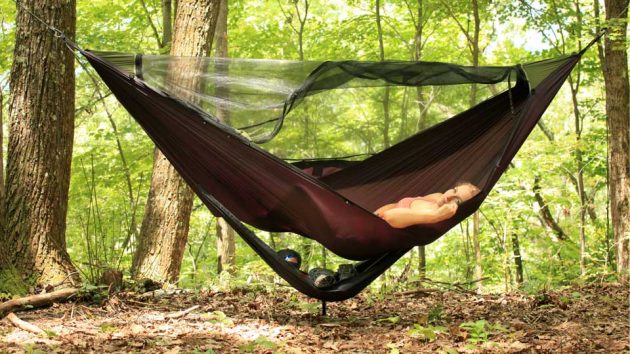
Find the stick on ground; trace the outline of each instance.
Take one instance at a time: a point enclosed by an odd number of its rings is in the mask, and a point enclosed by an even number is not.
[[[185,310],[179,311],[165,316],[166,318],[171,319],[175,319],[183,317],[189,313],[195,310],[201,306],[199,305],[195,305]]]
[[[28,306],[29,307],[38,307],[47,305],[67,299],[76,293],[79,290],[75,288],[67,288],[48,293],[29,296],[10,300],[0,304],[0,317],[9,312],[21,310]]]
[[[22,329],[26,331],[34,333],[39,335],[46,336],[46,332],[39,327],[35,325],[28,322],[22,320],[16,315],[12,312],[6,316],[6,317],[12,324],[18,328]]]

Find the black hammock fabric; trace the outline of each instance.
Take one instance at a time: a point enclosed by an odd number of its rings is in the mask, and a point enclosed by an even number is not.
[[[342,89],[354,76],[361,81],[379,80],[389,85],[449,84],[515,80],[514,87],[360,162],[327,165],[325,161],[316,166],[294,166],[261,149],[242,133],[222,123],[193,104],[196,100],[151,86],[141,79],[138,65],[123,66],[103,59],[107,54],[81,51],[121,103],[138,122],[200,198],[214,214],[224,217],[273,269],[299,291],[322,300],[337,301],[354,296],[412,247],[432,242],[477,210],[540,118],[582,54],[506,68],[490,81],[487,76],[459,75],[460,79],[449,81],[450,73],[434,76],[431,82],[412,78],[419,70],[404,74],[409,67],[454,67],[454,72],[469,73],[469,68],[437,63],[375,63],[356,65],[351,62],[319,64],[284,102],[283,111],[295,103],[295,97],[313,95],[319,90]],[[336,254],[349,259],[364,261],[357,266],[358,275],[326,289],[317,289],[303,274],[289,266],[243,223],[268,231],[292,232],[314,239]],[[376,208],[408,196],[424,195],[449,189],[458,181],[468,181],[480,187],[481,193],[460,206],[455,216],[439,223],[396,230],[372,213]],[[327,173],[312,175],[306,172],[331,168]],[[139,56],[128,56],[137,64]]]

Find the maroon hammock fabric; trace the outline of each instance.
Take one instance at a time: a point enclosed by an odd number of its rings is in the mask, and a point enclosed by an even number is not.
[[[212,211],[216,212],[211,203],[204,199],[204,193],[208,193],[242,221],[263,230],[292,232],[314,239],[336,254],[349,259],[362,260],[432,242],[476,210],[504,171],[555,95],[579,58],[579,54],[561,59],[549,73],[536,82],[535,90],[531,90],[524,74],[520,76],[515,87],[363,161],[330,173],[319,179],[273,156],[239,135],[236,131],[219,123],[200,110],[165,93],[157,91],[90,52],[84,54],[120,102],[139,123],[186,181]],[[461,206],[453,218],[436,224],[394,229],[372,212],[379,207],[405,197],[423,195],[451,188],[457,181],[468,181],[480,187],[482,192]]]

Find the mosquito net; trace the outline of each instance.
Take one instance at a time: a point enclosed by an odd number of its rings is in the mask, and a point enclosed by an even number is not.
[[[382,62],[330,61],[326,62],[242,59],[179,57],[160,55],[137,55],[122,53],[98,52],[99,56],[109,61],[123,70],[140,78],[155,89],[184,100],[193,102],[204,110],[240,131],[255,143],[267,142],[276,136],[285,123],[285,118],[302,104],[307,97],[326,96],[312,101],[314,110],[319,111],[324,105],[337,107],[330,112],[317,112],[321,113],[342,114],[349,106],[361,111],[361,103],[371,98],[383,99],[386,87],[393,107],[404,98],[409,109],[418,96],[409,89],[393,93],[394,87],[411,87],[471,84],[494,84],[516,80],[517,70],[514,66],[498,67],[470,67],[430,62]]]
[[[413,62],[397,61],[375,62],[343,61],[303,61],[182,57],[103,52],[97,54],[128,74],[139,78],[154,89],[200,108],[222,122],[234,128],[247,138],[256,143],[265,143],[264,148],[278,156],[288,160],[306,160],[323,158],[361,160],[444,120],[490,97],[505,91],[514,86],[516,79],[529,80],[532,88],[563,62],[564,58],[537,62],[520,66],[493,66],[473,67],[434,62]]]

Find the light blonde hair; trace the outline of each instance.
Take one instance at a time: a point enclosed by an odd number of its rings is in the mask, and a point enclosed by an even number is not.
[[[461,186],[468,186],[472,187],[472,189],[475,195],[479,193],[481,191],[480,188],[470,182],[466,181],[460,181],[455,184],[455,188]]]

